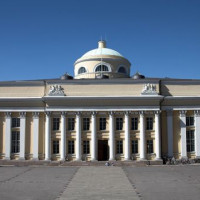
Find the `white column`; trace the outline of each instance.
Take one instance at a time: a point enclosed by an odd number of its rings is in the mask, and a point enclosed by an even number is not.
[[[167,127],[168,143],[168,157],[173,157],[173,112],[172,110],[168,110],[167,113]]]
[[[45,160],[47,161],[51,159],[51,112],[46,112],[46,116],[45,129]]]
[[[127,112],[129,111],[125,112],[125,160],[130,160],[130,125],[128,124],[130,124],[129,120],[130,122],[129,116],[129,112]]]
[[[21,112],[20,115],[20,152],[19,159],[21,160],[25,160],[25,141],[26,125],[26,114],[25,112]]]
[[[199,111],[195,111],[195,146],[196,158],[200,158],[200,111],[198,110]]]
[[[115,142],[114,127],[114,114],[115,113],[111,112],[109,114],[109,133],[110,131],[109,136],[109,148],[110,146],[109,151],[109,160],[115,160]]]
[[[92,115],[92,127],[91,142],[91,159],[92,161],[96,161],[97,159],[97,139],[96,124],[96,112],[93,112]]]
[[[181,138],[181,158],[187,158],[187,154],[186,143],[186,111],[179,111],[180,115],[180,122]]]
[[[81,151],[82,153],[81,148],[81,114],[79,111],[76,115],[76,160],[79,161],[81,160]]]
[[[33,115],[33,160],[38,160],[38,156],[39,140],[39,112],[34,112]]]
[[[156,111],[155,114],[155,146],[156,160],[161,160],[161,137],[160,133],[161,135],[160,130],[160,111]]]
[[[61,161],[65,161],[66,151],[66,112],[62,112],[61,115],[61,149],[60,147],[61,151],[61,155],[60,159]]]
[[[145,131],[144,116],[144,112],[140,112],[140,160],[145,160],[146,158],[146,142]]]
[[[5,113],[5,115],[6,128],[5,139],[5,158],[6,160],[10,160],[11,146],[11,114],[12,113],[9,112]]]

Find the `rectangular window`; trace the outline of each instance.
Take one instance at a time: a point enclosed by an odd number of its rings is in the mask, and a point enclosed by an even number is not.
[[[187,152],[191,152],[195,151],[195,141],[194,134],[194,130],[190,130],[186,132],[187,147]]]
[[[194,126],[194,117],[186,117],[186,126]]]
[[[106,130],[106,118],[100,118],[100,130]]]
[[[89,141],[83,141],[83,154],[89,154],[90,152],[90,145]]]
[[[123,118],[116,118],[116,130],[123,130]]]
[[[153,130],[153,118],[151,117],[147,117],[146,120],[146,130]]]
[[[20,118],[12,118],[12,128],[20,127]]]
[[[117,154],[122,154],[123,152],[123,141],[121,140],[119,141],[117,141]]]
[[[83,118],[83,130],[85,130],[85,131],[90,129],[90,118]]]
[[[53,118],[53,130],[59,130],[60,122],[60,118]]]
[[[73,141],[68,141],[68,154],[74,154],[74,141],[72,140]]]
[[[138,140],[132,140],[132,154],[137,154],[138,152]]]
[[[75,119],[73,118],[68,118],[68,130],[72,131],[73,130],[75,129]]]
[[[153,140],[147,140],[147,154],[149,154],[153,153]]]
[[[131,130],[138,130],[138,118],[136,117],[132,118],[131,119]]]
[[[20,132],[18,131],[12,131],[12,137],[11,141],[12,139],[11,146],[11,152],[14,153],[19,153],[20,151]]]
[[[59,140],[55,140],[54,142],[53,140],[53,154],[59,154]]]

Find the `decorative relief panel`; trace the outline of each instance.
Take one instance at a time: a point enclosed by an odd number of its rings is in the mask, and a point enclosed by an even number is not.
[[[52,87],[51,85],[49,91],[48,96],[66,96],[64,92],[64,89],[60,86],[62,85],[53,85]]]
[[[149,84],[145,84],[142,91],[141,95],[158,95],[157,91],[156,90],[156,85],[155,84],[151,84],[147,83]]]

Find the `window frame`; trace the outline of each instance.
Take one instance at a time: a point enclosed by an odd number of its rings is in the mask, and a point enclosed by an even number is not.
[[[138,130],[138,117],[132,117],[131,120],[131,130]]]
[[[123,130],[123,118],[121,117],[116,117],[116,130],[119,131]]]
[[[68,117],[68,131],[74,131],[75,129],[75,118],[74,117],[70,117],[69,119]]]
[[[153,154],[154,152],[153,140],[147,140],[147,147],[146,145],[147,150],[147,154]]]
[[[74,149],[75,151],[75,145],[74,147],[75,143],[74,140],[68,140],[68,154],[74,154],[75,153]]]
[[[136,139],[132,140],[132,144],[131,142],[132,148],[132,154],[138,154],[138,141],[139,140]]]
[[[20,128],[20,117],[12,117],[11,127],[14,128]]]
[[[78,75],[81,74],[83,74],[87,72],[86,68],[82,66],[82,68],[81,66],[78,70]]]
[[[123,154],[123,140],[117,140],[116,143],[116,153],[119,154]]]
[[[52,130],[55,131],[59,131],[60,129],[60,118],[58,117],[53,117],[53,123]]]
[[[154,124],[153,126],[154,121],[153,117],[146,117],[146,130],[150,131],[153,130],[154,126]]]
[[[99,120],[99,130],[101,131],[106,130],[107,127],[106,126],[107,121],[106,117],[100,117]]]
[[[127,74],[127,71],[125,67],[124,66],[120,66],[117,71],[119,73],[123,74]],[[121,69],[125,70],[122,72],[119,70]]]
[[[16,153],[20,153],[20,131],[12,131],[11,140],[11,153],[15,154]]]
[[[84,140],[83,143],[83,154],[90,154],[90,141],[88,140]]]
[[[83,120],[83,131],[89,131],[90,129],[90,118],[88,117],[84,117]]]
[[[194,125],[194,119],[195,121],[194,116],[186,116],[186,127],[193,127]]]
[[[186,133],[186,149],[188,153],[195,152],[195,131],[193,130],[187,130]]]
[[[53,154],[59,154],[60,153],[60,149],[58,148],[60,148],[60,144],[59,140],[53,140]]]

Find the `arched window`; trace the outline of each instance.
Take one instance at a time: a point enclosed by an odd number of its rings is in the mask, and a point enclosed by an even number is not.
[[[86,71],[85,67],[80,67],[78,71],[78,74],[86,73]]]
[[[119,73],[123,73],[126,74],[126,69],[124,67],[120,67],[118,70]]]
[[[103,71],[109,71],[108,67],[105,65],[100,65],[96,67],[95,72],[103,72],[101,71],[105,72]]]

